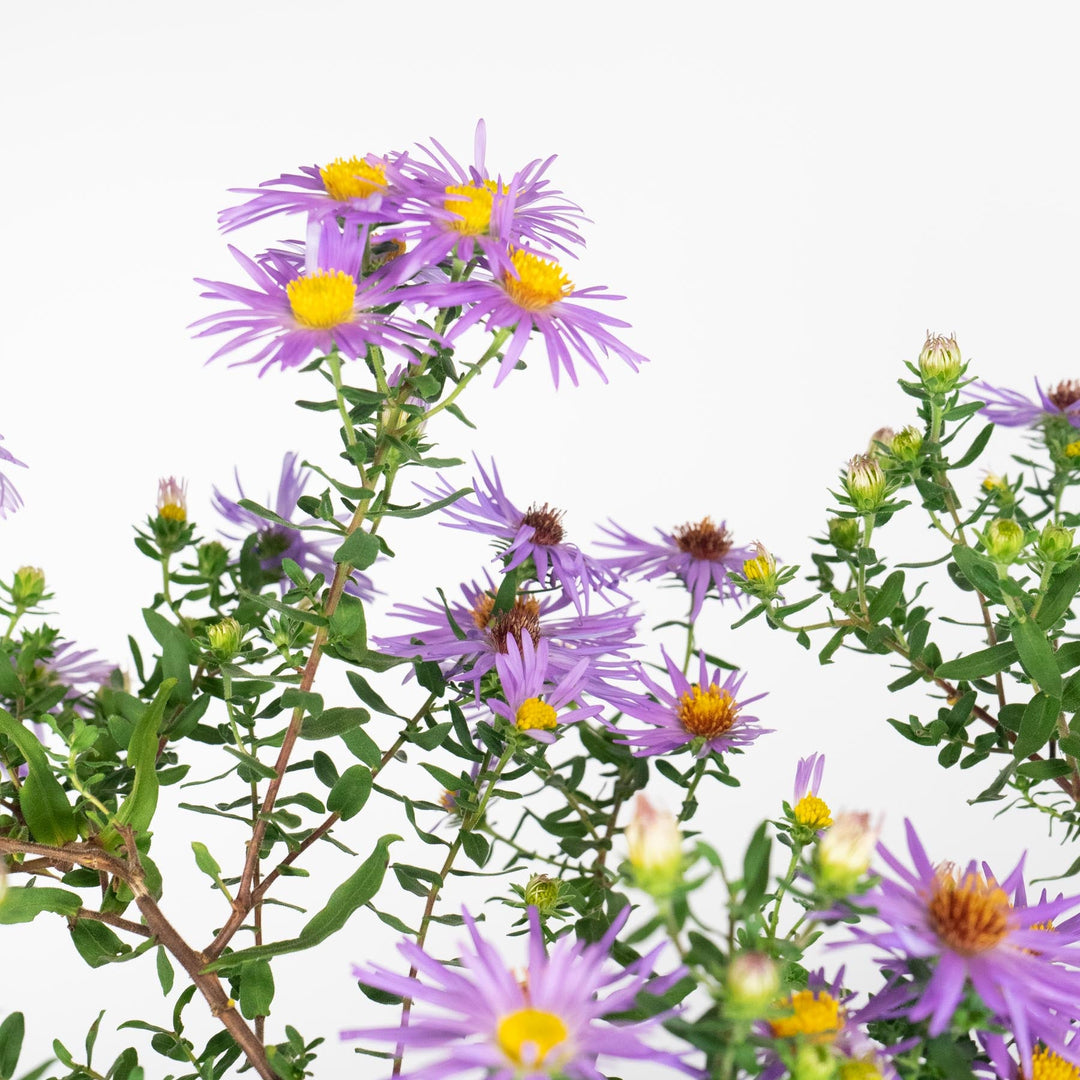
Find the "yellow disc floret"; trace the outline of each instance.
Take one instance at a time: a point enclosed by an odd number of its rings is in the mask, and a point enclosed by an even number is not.
[[[504,287],[508,295],[519,307],[532,311],[542,310],[573,293],[573,285],[557,262],[520,249],[511,253],[511,261],[517,273],[516,277],[508,271],[504,274]]]
[[[447,198],[443,201],[445,210],[460,217],[446,222],[449,228],[464,235],[473,236],[486,235],[490,229],[491,217],[496,186],[493,181],[483,181],[483,186],[473,185],[452,185],[444,187]]]
[[[1032,1065],[1031,1080],[1080,1080],[1080,1068],[1066,1061],[1046,1048],[1040,1048],[1034,1052]]]
[[[337,158],[330,164],[320,168],[320,175],[328,195],[336,201],[346,201],[352,198],[362,198],[386,188],[385,167],[380,163],[372,164],[361,158],[352,157],[348,159]]]
[[[1066,456],[1071,458],[1080,457],[1080,440],[1072,441],[1064,447],[1064,452]]]
[[[927,906],[930,926],[944,944],[962,955],[974,955],[995,947],[1007,936],[1010,926],[1012,908],[1007,895],[993,879],[985,880],[981,874],[969,873],[960,878],[952,866],[945,866],[937,871],[934,889]]]
[[[817,1043],[831,1043],[844,1022],[844,1012],[837,1001],[826,991],[803,990],[792,994],[786,1006],[790,1011],[789,1015],[772,1020],[770,1024],[773,1035],[780,1038],[789,1038],[801,1036]]]
[[[738,704],[728,690],[712,684],[703,692],[699,684],[693,684],[690,690],[682,695],[677,715],[687,733],[696,737],[714,738],[727,732],[738,717]]]
[[[351,321],[354,317],[354,305],[356,293],[356,280],[349,274],[340,270],[318,270],[310,274],[295,279],[286,285],[286,291],[294,319],[305,328],[326,330]]]
[[[841,1064],[839,1072],[839,1080],[882,1080],[883,1074],[878,1065],[872,1059],[854,1059]]]
[[[830,808],[823,800],[813,794],[806,794],[793,808],[794,817],[798,824],[815,830],[827,828],[833,824]]]
[[[553,730],[557,724],[557,712],[552,706],[532,696],[522,703],[516,711],[516,726],[518,730]]]
[[[544,1065],[549,1054],[567,1039],[568,1030],[561,1017],[549,1012],[526,1007],[504,1017],[499,1022],[496,1031],[496,1040],[500,1048],[515,1065],[531,1069]]]

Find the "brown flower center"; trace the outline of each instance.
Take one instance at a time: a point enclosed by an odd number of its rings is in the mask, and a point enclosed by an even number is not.
[[[699,559],[711,561],[718,561],[732,548],[732,539],[725,526],[716,527],[709,516],[697,523],[687,523],[673,530],[673,537],[681,550]]]
[[[1009,931],[1011,907],[1008,897],[993,879],[986,880],[980,874],[969,873],[959,880],[953,867],[946,867],[937,872],[934,889],[928,904],[929,924],[942,942],[961,955],[973,955],[993,948],[1005,938]]]
[[[485,630],[497,651],[507,653],[507,638],[513,637],[520,651],[523,633],[528,633],[534,646],[538,644],[540,637],[539,600],[528,597],[518,597],[513,607],[503,612],[494,613],[495,596],[489,592],[480,597],[472,610],[473,620],[478,629]]]
[[[1080,400],[1080,380],[1073,379],[1062,381],[1054,388],[1048,392],[1047,397],[1058,408],[1063,410]]]
[[[553,546],[561,543],[564,537],[564,531],[561,523],[565,512],[550,507],[547,502],[542,506],[532,505],[522,518],[522,524],[531,526],[533,530],[532,543],[545,546]]]

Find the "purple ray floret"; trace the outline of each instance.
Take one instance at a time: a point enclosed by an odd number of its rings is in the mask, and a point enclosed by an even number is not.
[[[610,960],[610,949],[630,912],[626,907],[600,941],[590,944],[562,935],[546,950],[536,908],[530,908],[527,968],[523,978],[501,958],[495,947],[480,935],[473,919],[464,913],[469,935],[459,966],[447,966],[407,940],[398,946],[406,962],[416,969],[417,977],[406,977],[379,966],[354,967],[354,975],[363,984],[413,999],[414,1006],[408,1025],[342,1031],[341,1038],[381,1042],[425,1055],[424,1063],[405,1069],[402,1080],[446,1080],[459,1076],[483,1076],[489,1080],[604,1080],[597,1058],[619,1058],[650,1063],[657,1076],[669,1070],[700,1077],[704,1075],[678,1055],[649,1045],[671,1011],[640,1021],[607,1021],[608,1015],[633,1008],[638,993],[663,994],[684,972],[680,968],[664,976],[652,976],[653,966],[664,946],[658,947],[623,969]]]
[[[1044,391],[1036,377],[1035,382],[1037,402],[1019,392],[1008,388],[996,388],[985,382],[977,382],[964,391],[968,396],[986,403],[980,414],[983,418],[1001,426],[1014,427],[1033,427],[1046,418],[1066,418],[1073,427],[1080,427],[1080,384],[1075,380],[1063,381],[1048,393]]]
[[[0,518],[6,518],[8,513],[16,511],[22,504],[22,499],[14,486],[3,472],[0,472]],[[0,446],[0,461],[26,468],[26,464],[16,458],[2,446]],[[0,443],[4,437],[0,434]]]

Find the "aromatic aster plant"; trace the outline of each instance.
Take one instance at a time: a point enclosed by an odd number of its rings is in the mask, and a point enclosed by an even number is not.
[[[55,625],[44,571],[28,565],[6,571],[0,614],[0,926],[48,919],[73,942],[67,963],[154,965],[165,1002],[112,999],[91,1016],[82,1050],[54,1041],[52,1060],[22,1065],[25,1030],[48,1022],[31,1001],[0,1019],[0,1078],[213,1080],[247,1071],[267,1080],[327,1076],[319,1051],[327,1037],[356,1044],[358,1075],[571,1080],[640,1076],[844,1080],[981,1076],[1031,1080],[1080,1079],[1080,895],[1033,888],[1022,858],[1000,879],[975,851],[956,865],[907,825],[908,855],[880,846],[875,811],[833,813],[843,792],[811,746],[794,773],[792,796],[737,849],[697,815],[703,783],[739,787],[739,760],[785,727],[769,710],[770,671],[745,672],[697,638],[705,606],[728,612],[734,628],[756,618],[831,662],[850,652],[891,660],[891,688],[924,687],[929,711],[891,722],[898,735],[933,750],[975,798],[1048,814],[1071,844],[1080,832],[1080,649],[1072,616],[1080,578],[1068,493],[1080,465],[1074,381],[1029,398],[970,379],[955,339],[931,336],[900,384],[916,404],[907,427],[879,431],[843,472],[808,577],[719,516],[724,507],[687,506],[687,521],[607,524],[597,552],[569,528],[555,492],[520,491],[495,463],[436,455],[466,416],[463,401],[546,366],[554,384],[644,364],[604,288],[575,286],[585,213],[550,183],[552,158],[491,170],[482,123],[467,166],[440,144],[344,157],[244,189],[219,222],[230,234],[270,217],[297,218],[306,239],[256,254],[232,248],[245,282],[198,281],[213,309],[192,328],[218,358],[303,384],[299,406],[324,415],[339,452],[317,462],[286,446],[276,495],[257,503],[236,478],[206,477],[217,521],[190,520],[185,481],[168,476],[134,542],[161,582],[139,615],[129,657],[114,664]],[[428,598],[387,594],[385,523],[420,529],[452,528],[475,536],[476,558]],[[355,965],[316,975],[337,1000],[352,994],[357,1020],[343,1030],[298,1030],[275,1000],[277,961],[335,937]],[[155,836],[155,821],[172,812],[190,815],[187,863],[217,904],[213,924],[182,934],[165,885],[181,862]],[[1027,427],[1033,444],[1011,479],[989,475],[966,500],[954,480],[979,462],[997,425]],[[936,562],[902,566],[882,541],[899,513],[923,514],[943,548]],[[643,581],[683,590],[687,617],[644,632]],[[321,889],[304,879],[315,846],[338,851],[338,880]],[[875,961],[881,978],[852,986],[828,944]],[[6,474],[24,464],[0,447],[0,517],[24,509]],[[93,1061],[98,1032],[111,1022],[131,1038],[112,1062]],[[398,939],[398,961],[378,962],[363,947],[378,933]],[[219,1025],[205,1042],[187,1033],[192,1009]],[[395,618],[395,634],[368,636],[369,613]],[[942,614],[960,604],[976,616],[957,634]],[[465,902],[464,881],[480,874],[491,899]],[[404,833],[429,857],[407,862]]]

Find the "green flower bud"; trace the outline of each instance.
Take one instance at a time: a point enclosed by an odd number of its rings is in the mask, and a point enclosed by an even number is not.
[[[954,336],[932,335],[928,332],[926,341],[918,358],[918,366],[924,387],[932,393],[946,393],[954,388],[966,369],[962,361],[960,350]]]
[[[1071,553],[1073,546],[1074,530],[1048,522],[1044,527],[1037,541],[1037,549],[1039,554],[1046,562],[1055,563],[1062,561]]]
[[[844,486],[855,508],[861,512],[868,513],[878,509],[885,500],[886,484],[885,474],[876,460],[866,455],[856,455],[849,463],[843,479]]]
[[[1014,562],[1024,547],[1024,530],[1014,520],[1007,518],[996,518],[987,528],[983,537],[988,556],[993,560],[1003,565],[1008,565]]]
[[[850,895],[870,866],[880,829],[871,825],[869,815],[865,813],[841,812],[819,841],[814,853],[814,880],[819,889],[830,896],[845,897]]]
[[[766,954],[757,952],[744,952],[734,957],[729,965],[726,977],[726,1000],[729,1013],[744,1017],[760,1017],[774,1001],[780,989],[780,977],[778,964]]]
[[[16,570],[11,590],[12,600],[17,607],[23,609],[32,608],[46,597],[46,584],[43,570],[29,566],[25,566]]]
[[[629,851],[628,856],[636,885],[656,898],[668,897],[676,890],[682,880],[682,836],[675,818],[670,812],[659,810],[652,806],[644,795],[639,794],[635,802],[634,815],[625,831]]]
[[[838,1080],[840,1062],[829,1046],[805,1044],[798,1047],[791,1071],[791,1080]]]
[[[243,635],[243,629],[236,619],[227,616],[219,622],[209,627],[207,633],[211,649],[217,658],[225,662],[232,660],[241,650]]]
[[[912,425],[908,425],[893,437],[890,447],[890,453],[897,462],[911,463],[917,460],[921,450],[923,439],[921,432]]]
[[[524,890],[524,899],[527,905],[535,906],[541,915],[549,915],[555,910],[558,904],[561,890],[561,882],[544,874],[532,874]]]
[[[756,542],[754,546],[756,551],[756,556],[743,562],[742,573],[746,580],[745,590],[752,595],[768,600],[774,598],[777,592],[777,575],[775,558],[763,544]]]
[[[226,570],[229,558],[229,551],[219,541],[210,541],[200,545],[197,551],[197,565],[199,574],[203,577],[210,579],[219,578]]]
[[[830,542],[839,550],[853,550],[858,546],[861,530],[857,520],[850,518],[832,518],[827,523]]]

